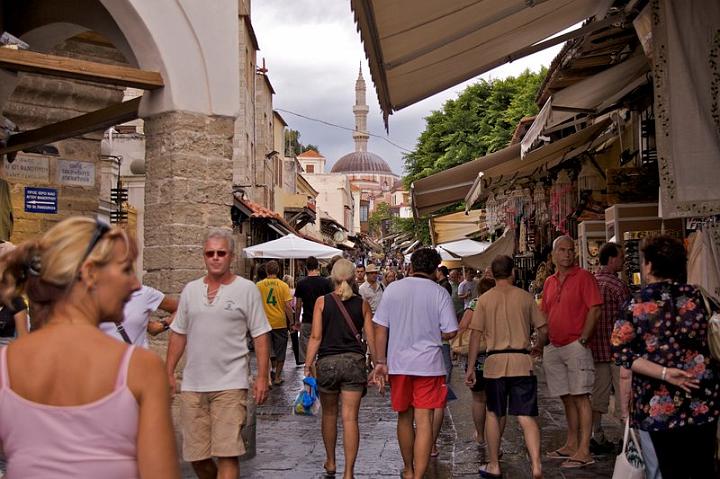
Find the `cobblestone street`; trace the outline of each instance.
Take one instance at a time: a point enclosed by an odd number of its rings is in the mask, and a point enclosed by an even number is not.
[[[291,413],[291,405],[300,387],[302,368],[296,368],[289,350],[285,371],[285,384],[272,388],[268,402],[257,409],[257,434],[256,457],[240,463],[240,476],[244,478],[299,479],[324,477],[322,466],[325,457],[321,434],[319,417],[296,416]],[[430,479],[463,478],[478,477],[478,466],[484,459],[484,451],[475,446],[472,439],[472,421],[470,413],[471,394],[462,383],[461,369],[455,366],[451,386],[459,398],[449,404],[439,442],[440,456],[432,460],[426,477]],[[396,437],[396,415],[391,410],[388,397],[383,397],[372,389],[362,401],[360,413],[360,448],[356,465],[356,478],[399,477],[402,462]],[[540,375],[540,416],[543,454],[560,446],[564,436],[565,422],[561,404],[558,399],[548,397],[545,382]],[[532,477],[520,428],[515,420],[509,419],[502,446],[504,455],[501,465],[505,478],[523,479]],[[597,463],[584,469],[567,471],[559,469],[560,461],[543,460],[545,478],[582,479],[611,477],[615,454],[596,457]],[[619,423],[613,420],[606,420],[605,431],[610,438],[617,441],[620,434]],[[337,451],[338,471],[343,470],[342,435],[339,430]],[[190,466],[183,463],[183,478],[194,478]]]

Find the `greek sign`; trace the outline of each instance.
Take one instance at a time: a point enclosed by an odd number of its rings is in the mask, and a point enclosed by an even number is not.
[[[5,158],[3,161],[3,172],[6,177],[15,179],[48,182],[49,180],[49,167],[48,158],[38,157],[27,157],[18,155],[16,159],[11,164]]]
[[[33,213],[56,214],[58,209],[58,200],[57,189],[49,188],[25,187],[24,204],[24,211],[28,213]]]
[[[67,160],[58,160],[57,179],[57,183],[64,185],[93,187],[95,184],[95,163]]]

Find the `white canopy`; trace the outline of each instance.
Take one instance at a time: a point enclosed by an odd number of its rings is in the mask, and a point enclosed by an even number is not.
[[[312,256],[321,259],[329,259],[336,255],[342,255],[342,251],[338,249],[301,238],[293,234],[288,235],[275,240],[249,247],[244,249],[244,255],[250,258],[296,259],[302,259]]]
[[[456,256],[462,257],[474,255],[481,253],[490,246],[491,242],[481,242],[468,239],[464,239],[456,241],[450,242],[438,245],[438,249],[440,250],[442,256],[442,252],[446,251]]]
[[[499,255],[506,255],[512,257],[515,245],[515,236],[513,228],[508,228],[505,233],[481,253],[463,258],[463,264],[480,270],[484,269],[491,264],[494,258]]]

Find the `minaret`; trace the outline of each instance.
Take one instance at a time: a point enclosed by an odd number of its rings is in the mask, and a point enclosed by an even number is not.
[[[369,107],[366,103],[366,85],[362,75],[361,66],[360,67],[355,89],[356,95],[356,102],[353,108],[353,112],[355,116],[355,130],[353,133],[353,138],[355,142],[355,152],[366,152],[368,139],[369,138],[367,126],[367,116],[369,111]]]

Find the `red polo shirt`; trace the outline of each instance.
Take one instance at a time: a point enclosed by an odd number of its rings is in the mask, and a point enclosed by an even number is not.
[[[589,309],[603,303],[597,283],[593,275],[587,271],[575,266],[568,271],[562,284],[559,278],[559,272],[547,278],[544,285],[541,308],[548,318],[548,331],[550,343],[559,347],[569,344],[580,338],[587,316]]]

